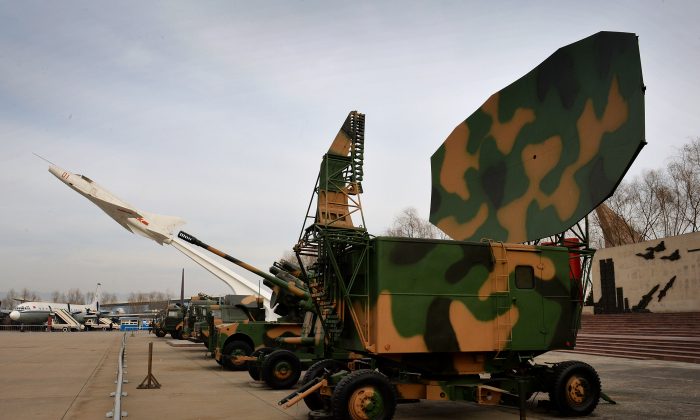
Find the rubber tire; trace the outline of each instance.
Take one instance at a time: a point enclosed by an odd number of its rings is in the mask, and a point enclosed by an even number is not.
[[[238,371],[247,369],[247,363],[243,363],[238,365],[232,362],[229,357],[237,351],[242,353],[247,356],[251,354],[253,350],[250,345],[243,341],[238,340],[234,340],[225,345],[223,350],[222,359],[222,364],[227,370]]]
[[[557,364],[555,367],[549,395],[552,404],[562,416],[585,416],[591,413],[595,409],[598,404],[601,392],[601,385],[599,377],[594,368],[585,363],[577,361],[567,361]],[[571,400],[567,397],[568,393],[567,385],[570,378],[575,375],[582,379],[586,391],[584,401],[580,403]]]
[[[345,367],[343,363],[339,361],[331,359],[323,359],[310,366],[303,377],[300,382],[300,386],[302,386],[322,375],[325,370],[329,370],[333,373],[340,371]],[[304,401],[309,410],[314,411],[318,411],[326,409],[330,409],[330,399],[321,395],[320,392],[317,391],[304,398]]]
[[[158,329],[155,331],[155,335],[160,338],[165,337],[166,334],[165,331],[161,330],[162,329]]]
[[[63,332],[67,332],[70,330],[66,327],[63,327],[62,330]]]
[[[248,372],[251,378],[256,381],[260,381],[260,368],[256,362],[252,362],[248,364]],[[274,351],[274,348],[264,347],[254,351],[251,355],[253,357],[258,357],[262,355],[266,355]]]
[[[350,413],[348,405],[353,394],[358,388],[370,386],[379,394],[383,403],[383,410],[370,417],[373,420],[387,420],[393,417],[396,407],[397,396],[394,388],[386,376],[376,371],[368,369],[360,369],[352,372],[339,381],[335,388],[332,397],[332,410],[334,419],[345,419],[350,420],[353,418]]]
[[[180,339],[180,330],[177,330],[170,332],[171,337],[174,339]]]
[[[264,358],[261,368],[261,378],[271,389],[288,389],[294,386],[298,381],[301,374],[301,363],[299,359],[293,352],[286,350],[275,350]],[[276,370],[285,364],[291,370],[291,374],[285,378],[281,378],[274,374]]]

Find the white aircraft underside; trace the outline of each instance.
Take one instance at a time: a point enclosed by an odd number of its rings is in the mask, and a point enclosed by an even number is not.
[[[97,206],[124,228],[131,232],[153,240],[162,245],[167,244],[171,245],[221,280],[232,289],[234,294],[250,294],[262,296],[267,307],[269,308],[271,292],[267,287],[257,284],[234,272],[210,258],[196,251],[189,246],[173,238],[173,232],[180,226],[186,223],[180,217],[160,215],[142,211],[121,200],[86,176],[69,172],[51,163],[49,169],[52,174],[71,188],[85,197]]]

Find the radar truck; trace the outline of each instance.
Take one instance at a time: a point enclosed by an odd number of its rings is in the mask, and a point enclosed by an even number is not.
[[[575,348],[584,292],[591,278],[572,274],[571,267],[583,266],[588,273],[593,250],[588,245],[586,215],[610,196],[644,144],[643,86],[637,36],[626,33],[602,32],[562,48],[529,73],[491,97],[455,129],[432,157],[431,221],[455,240],[375,237],[366,232],[359,195],[362,191],[363,115],[353,112],[323,159],[312,200],[295,251],[298,256],[311,256],[315,261],[306,268],[299,257],[303,277],[321,316],[327,356],[343,350],[355,356],[350,360],[331,357],[308,370],[301,388],[279,403],[290,406],[304,399],[313,416],[331,416],[338,419],[387,419],[393,416],[397,401],[434,400],[470,401],[486,405],[507,403],[523,405],[533,392],[548,394],[553,407],[563,415],[590,415],[601,397],[601,382],[593,366],[577,361],[538,365],[533,358],[548,351]],[[352,213],[358,215],[361,224],[353,224]]]
[[[577,360],[545,365],[536,363],[535,357],[551,350],[572,349],[576,343],[584,292],[590,287],[590,262],[594,250],[589,247],[586,215],[611,195],[644,144],[644,90],[637,37],[630,33],[601,32],[560,49],[529,73],[495,94],[455,128],[432,157],[431,222],[453,239],[443,240],[373,236],[367,231],[360,197],[363,190],[364,114],[351,111],[323,159],[295,251],[300,268],[295,280],[287,283],[290,292],[304,302],[306,322],[319,326],[311,337],[300,328],[270,335],[274,342],[316,343],[323,358],[307,369],[300,388],[279,403],[289,407],[303,400],[312,411],[310,416],[343,419],[391,419],[399,402],[426,400],[468,401],[483,405],[516,404],[523,409],[527,398],[536,392],[548,395],[553,407],[563,415],[589,415],[596,407],[602,394],[600,378],[593,367]],[[277,353],[285,375],[295,367],[283,349],[270,352],[264,361]],[[235,351],[249,352],[254,346],[239,340]],[[237,327],[221,334],[235,337]]]

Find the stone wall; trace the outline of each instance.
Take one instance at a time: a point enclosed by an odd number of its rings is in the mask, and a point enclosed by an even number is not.
[[[617,247],[600,249],[595,254],[592,267],[593,293],[597,313],[605,313],[620,312],[626,309],[633,311],[670,312],[700,312],[700,232],[677,236]],[[601,282],[609,281],[611,273],[610,266],[613,272],[615,296],[603,295]],[[608,293],[612,289],[608,286]],[[629,303],[625,307],[625,300]]]

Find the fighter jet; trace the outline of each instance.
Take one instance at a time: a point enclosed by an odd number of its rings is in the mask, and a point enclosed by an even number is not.
[[[74,190],[87,198],[128,231],[153,240],[161,245],[166,244],[171,245],[224,282],[237,294],[237,290],[247,294],[261,295],[268,306],[271,296],[271,291],[230,270],[226,267],[173,238],[173,231],[187,222],[181,218],[173,216],[165,216],[142,211],[123,201],[89,178],[83,175],[75,174],[61,168],[40,156],[36,155],[50,164],[49,171],[60,180]]]
[[[161,244],[170,243],[173,231],[187,222],[178,217],[154,214],[139,210],[129,204],[124,202],[86,176],[72,173],[50,163],[49,172],[71,188],[85,197],[96,205],[123,227],[129,231],[153,240]]]

